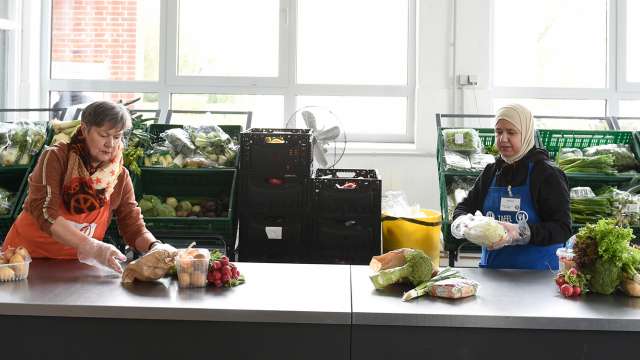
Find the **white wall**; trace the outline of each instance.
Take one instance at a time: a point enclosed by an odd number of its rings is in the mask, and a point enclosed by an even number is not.
[[[440,210],[437,165],[435,157],[436,149],[436,136],[435,113],[490,113],[490,28],[491,0],[418,0],[418,73],[417,86],[416,149],[395,153],[389,151],[376,154],[346,154],[338,166],[344,168],[377,168],[383,180],[383,191],[392,190],[404,190],[411,202],[420,204],[424,208]],[[461,90],[453,86],[454,73],[477,74],[479,83],[475,90]],[[455,7],[456,19],[452,22],[452,12]],[[453,28],[455,22],[455,40]]]

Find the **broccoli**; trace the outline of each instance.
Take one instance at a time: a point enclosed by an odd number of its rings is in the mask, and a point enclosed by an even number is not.
[[[404,250],[400,253],[404,255],[404,264],[391,268],[381,270],[369,277],[376,289],[382,289],[389,285],[404,282],[409,282],[416,286],[430,279],[432,275],[432,263],[430,258],[421,250],[407,249],[402,249]]]

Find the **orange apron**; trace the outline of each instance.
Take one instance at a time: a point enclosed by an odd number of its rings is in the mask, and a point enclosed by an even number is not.
[[[12,226],[5,239],[2,248],[24,246],[29,252],[32,258],[75,259],[77,259],[77,249],[66,246],[52,238],[50,235],[41,230],[39,225],[31,214],[25,211],[22,211]],[[110,222],[111,213],[108,199],[103,207],[95,211],[78,215],[73,215],[67,211],[64,206],[61,206],[60,213],[65,219],[71,221],[74,226],[84,234],[88,236],[101,241],[103,239]]]

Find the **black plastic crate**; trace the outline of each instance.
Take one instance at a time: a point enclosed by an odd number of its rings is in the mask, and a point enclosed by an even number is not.
[[[271,262],[294,263],[308,263],[308,249],[304,242],[306,238],[305,235],[310,227],[305,217],[297,215],[277,215],[253,214],[249,216],[240,215],[240,225],[238,250],[240,261],[251,262]]]
[[[365,265],[369,264],[372,256],[380,255],[382,247],[380,217],[373,219],[369,217],[363,217],[341,218],[343,219],[319,217],[321,218],[314,218],[312,228],[314,233],[312,237],[313,241],[311,248],[311,261],[317,263],[342,264]]]
[[[237,170],[233,169],[183,169],[143,168],[141,177],[137,178],[134,183],[135,194],[138,201],[145,195],[155,195],[160,197],[173,196],[180,200],[198,198],[217,198],[221,196],[229,198],[229,207],[227,211],[227,216],[217,217],[148,217],[144,219],[147,228],[156,236],[173,236],[186,235],[221,236],[227,244],[234,244],[237,225],[235,214],[235,191]]]
[[[382,181],[375,169],[317,169],[311,181],[312,187],[311,201],[314,216],[334,216],[338,217],[367,216],[379,218],[381,213],[381,195]]]
[[[240,166],[241,172],[263,173],[270,176],[308,178],[311,174],[312,164],[312,157],[311,134],[309,129],[277,129],[253,128],[241,133]]]
[[[257,174],[249,174],[243,173],[240,178],[239,183],[239,199],[238,212],[242,214],[249,214],[257,212],[264,213],[294,213],[299,214],[307,211],[308,197],[308,179],[261,176]]]

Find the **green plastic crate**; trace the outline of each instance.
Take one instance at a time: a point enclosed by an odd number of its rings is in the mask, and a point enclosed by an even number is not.
[[[10,229],[16,216],[18,215],[22,207],[23,193],[27,185],[28,167],[10,167],[0,168],[0,187],[16,194],[14,202],[8,214],[0,216],[0,244],[4,239],[4,238]]]
[[[542,147],[548,151],[551,158],[555,159],[557,152],[563,148],[576,148],[581,149],[592,146],[612,144],[629,145],[631,150],[638,160],[638,145],[633,139],[633,133],[629,131],[609,131],[587,130],[566,130],[544,129],[539,129],[538,132]]]
[[[147,227],[155,236],[159,238],[191,234],[201,234],[205,236],[212,236],[217,235],[223,238],[227,244],[234,244],[237,222],[235,217],[236,191],[236,183],[237,171],[233,169],[177,169],[155,168],[143,168],[141,177],[135,179],[134,186],[137,201],[144,195],[155,195],[161,197],[173,196],[179,199],[184,198],[215,198],[221,195],[229,197],[228,216],[215,218],[177,217],[150,217],[144,219]]]

